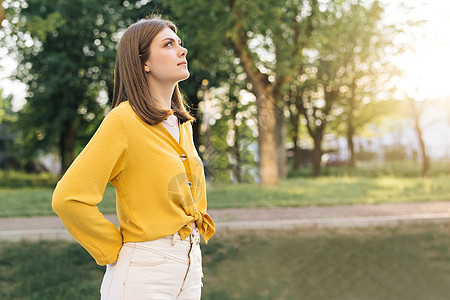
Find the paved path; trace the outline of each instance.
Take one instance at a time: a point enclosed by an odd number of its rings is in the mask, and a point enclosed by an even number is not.
[[[228,230],[243,229],[251,230],[262,229],[289,229],[299,227],[334,227],[367,226],[396,225],[404,223],[433,222],[450,222],[450,201],[448,202],[413,203],[398,203],[380,204],[354,205],[323,207],[307,207],[231,209],[209,210],[208,212],[216,223],[217,232],[223,232]],[[72,239],[56,216],[47,216],[45,217],[0,218],[0,240],[18,241],[24,239],[28,240],[49,239]],[[118,221],[115,215],[106,215],[107,218],[117,225]]]

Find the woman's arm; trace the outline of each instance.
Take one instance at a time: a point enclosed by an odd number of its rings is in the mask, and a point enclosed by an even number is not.
[[[127,156],[127,137],[124,123],[116,110],[112,110],[105,118],[92,138],[83,150],[71,165],[57,185],[54,191],[52,201],[52,208],[58,215],[69,232],[94,258],[99,265],[104,265],[115,261],[122,245],[122,235],[114,224],[105,219],[103,215],[98,209],[96,205],[101,202],[107,183],[119,174],[124,168]]]

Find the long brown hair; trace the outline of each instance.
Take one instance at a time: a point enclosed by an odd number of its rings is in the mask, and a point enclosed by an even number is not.
[[[132,108],[141,119],[150,125],[154,125],[164,120],[173,113],[179,118],[181,123],[188,121],[194,121],[195,119],[187,110],[184,102],[184,98],[181,94],[177,83],[171,98],[171,109],[163,109],[158,107],[158,102],[152,96],[144,66],[150,55],[150,45],[157,34],[167,26],[177,34],[177,29],[174,23],[169,20],[161,18],[161,15],[153,15],[148,18],[133,24],[127,29],[121,38],[118,46],[114,74],[114,89],[111,109],[117,106],[122,102],[128,100]]]

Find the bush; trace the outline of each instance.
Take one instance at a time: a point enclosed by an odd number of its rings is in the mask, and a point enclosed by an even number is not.
[[[384,153],[384,160],[387,161],[405,160],[407,157],[406,149],[403,147],[395,147],[397,148],[386,149]]]
[[[16,188],[27,187],[54,187],[58,181],[58,177],[54,176],[47,172],[44,172],[39,174],[29,173],[11,170],[6,171],[4,170],[0,170],[0,187]]]
[[[377,154],[378,153],[374,152],[365,151],[355,152],[355,157],[357,161],[371,161],[375,160]]]

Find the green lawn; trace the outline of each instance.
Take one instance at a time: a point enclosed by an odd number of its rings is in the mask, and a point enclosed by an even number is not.
[[[333,205],[342,204],[373,203],[394,202],[443,201],[450,200],[450,176],[435,177],[427,180],[420,178],[377,177],[373,178],[361,177],[340,177],[302,178],[293,178],[281,181],[276,187],[261,187],[255,184],[225,185],[209,186],[208,195],[208,205],[212,208],[247,207],[275,206]]]
[[[291,231],[270,231],[230,233],[214,237],[207,245],[203,245],[205,279],[202,300],[246,299],[299,299],[306,300],[313,299],[416,300],[431,299],[436,300],[447,299],[450,294],[450,224],[429,224],[394,227],[343,229],[306,229]],[[94,261],[78,244],[67,242],[9,243],[3,241],[0,245],[0,299],[84,299],[99,299],[99,288],[104,268],[96,266]]]
[[[217,184],[207,183],[208,208],[288,206],[327,205],[393,202],[450,201],[450,175],[442,175],[425,180],[419,177],[357,177],[335,176],[322,177],[317,179],[300,177],[283,180],[276,187],[266,187],[255,184]],[[0,188],[0,217],[16,216],[47,215],[52,214],[51,205],[52,188]],[[115,213],[115,189],[109,184],[105,191],[104,199],[100,205],[101,211],[105,213]]]

